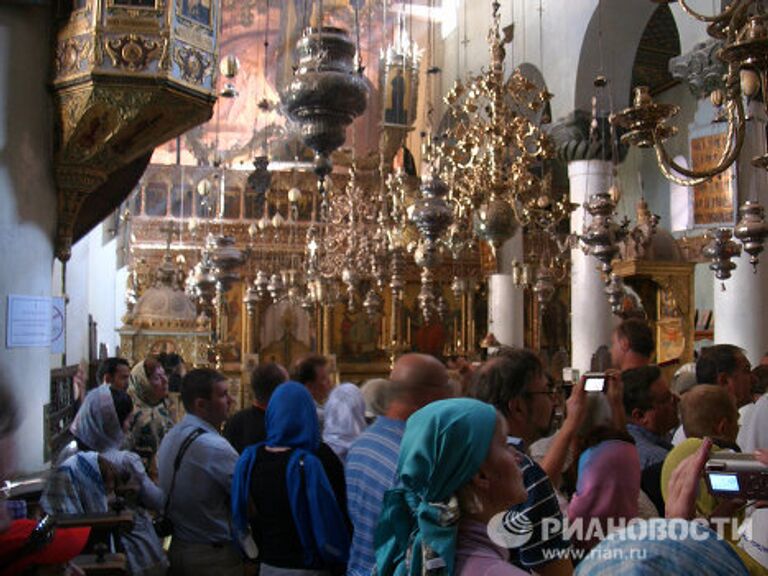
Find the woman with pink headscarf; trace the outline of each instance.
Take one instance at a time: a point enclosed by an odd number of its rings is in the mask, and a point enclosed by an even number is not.
[[[639,458],[635,445],[628,439],[607,439],[586,449],[579,458],[576,490],[569,504],[567,511],[568,521],[572,527],[579,520],[583,527],[583,531],[576,531],[571,541],[575,547],[589,550],[600,542],[599,536],[608,534],[609,521],[616,527],[637,517],[641,474]],[[602,530],[590,537],[589,523],[596,521]],[[582,536],[584,540],[579,540],[577,536]],[[624,436],[617,432],[615,436]]]

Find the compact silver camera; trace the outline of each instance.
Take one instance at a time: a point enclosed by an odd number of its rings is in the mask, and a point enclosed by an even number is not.
[[[705,475],[708,488],[713,495],[727,498],[768,499],[768,466],[756,460],[753,454],[747,454],[720,452],[710,456],[705,467]]]
[[[601,372],[589,372],[584,374],[584,390],[587,392],[602,392],[605,390],[606,378],[606,374]]]

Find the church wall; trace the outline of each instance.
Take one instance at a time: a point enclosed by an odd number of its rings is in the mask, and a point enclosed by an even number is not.
[[[11,294],[41,297],[50,297],[56,198],[52,177],[51,128],[52,124],[51,105],[48,90],[50,53],[48,40],[50,16],[46,7],[0,6],[0,271],[0,313],[3,344],[0,348],[0,376],[13,388],[22,415],[20,428],[17,432],[17,468],[22,474],[43,468],[43,406],[49,402],[49,347],[6,348],[7,296]]]
[[[66,292],[69,298],[67,307],[66,344],[66,365],[72,365],[89,359],[89,334],[88,319],[89,313],[97,324],[97,348],[93,353],[98,355],[98,345],[102,343],[106,344],[109,355],[113,355],[119,343],[119,338],[116,332],[123,311],[117,309],[117,302],[124,298],[125,278],[120,281],[116,267],[116,239],[104,242],[103,224],[95,228],[73,246],[71,259],[67,264]],[[54,294],[59,294],[61,290],[61,264],[57,262],[54,271]],[[62,358],[58,357],[59,364]]]

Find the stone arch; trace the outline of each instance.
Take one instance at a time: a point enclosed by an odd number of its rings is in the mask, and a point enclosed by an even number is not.
[[[587,28],[581,46],[574,90],[574,109],[587,111],[591,109],[591,100],[594,90],[593,82],[596,75],[603,73],[609,77],[614,108],[619,109],[627,106],[630,100],[634,66],[639,45],[648,24],[659,5],[645,0],[623,0],[619,2],[601,2],[596,6]],[[601,51],[602,49],[604,69],[601,70]]]

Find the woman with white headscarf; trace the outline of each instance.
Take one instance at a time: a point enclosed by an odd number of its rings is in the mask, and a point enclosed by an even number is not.
[[[374,378],[364,382],[360,389],[365,401],[366,407],[366,420],[370,425],[376,418],[385,414],[389,403],[388,392],[391,387],[390,381],[382,378]]]
[[[367,425],[365,416],[366,406],[363,395],[357,386],[351,383],[345,383],[333,389],[324,407],[325,421],[323,431],[323,441],[330,446],[342,462],[344,462],[351,443],[365,430]]]
[[[163,438],[175,424],[175,419],[167,400],[169,388],[169,382],[162,364],[152,356],[135,365],[131,372],[128,392],[133,400],[135,408],[130,420],[126,447],[140,455],[147,471],[152,479],[157,480],[157,470],[156,455]]]
[[[134,487],[136,497],[135,506],[128,505],[134,513],[134,525],[131,531],[122,534],[121,539],[131,574],[146,576],[164,574],[167,569],[166,557],[146,509],[161,510],[164,503],[164,494],[148,477],[138,454],[120,449],[124,441],[124,432],[134,404],[128,395],[105,384],[88,393],[70,428],[75,440],[68,448],[69,456],[51,472],[40,502],[43,509],[52,515],[105,513],[109,511],[109,498],[117,485]]]

